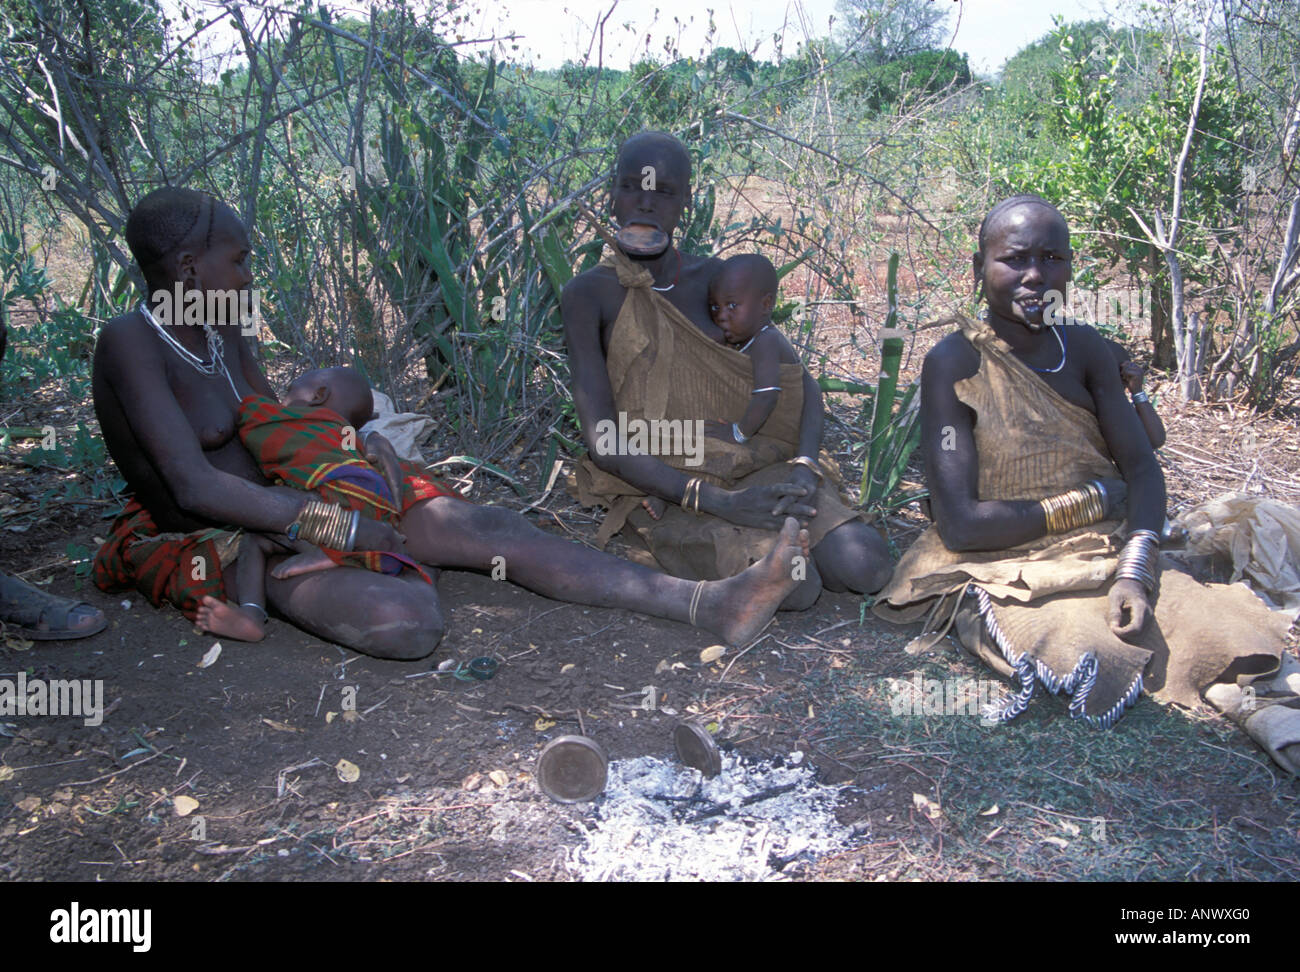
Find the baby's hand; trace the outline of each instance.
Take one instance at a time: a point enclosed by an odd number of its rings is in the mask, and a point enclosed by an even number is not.
[[[1121,379],[1127,391],[1132,394],[1141,391],[1144,377],[1144,369],[1134,361],[1130,360],[1124,362],[1120,367],[1120,373]]]
[[[659,497],[646,496],[642,501],[641,505],[654,520],[659,520],[667,507],[666,501]]]

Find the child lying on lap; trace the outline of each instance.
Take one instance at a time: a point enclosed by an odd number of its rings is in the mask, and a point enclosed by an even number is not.
[[[209,597],[202,602],[197,620],[200,627],[233,638],[259,641],[264,620],[265,558],[288,547],[298,552],[271,568],[271,576],[280,579],[343,565],[358,566],[394,575],[406,568],[415,569],[426,581],[433,582],[418,562],[435,560],[432,528],[420,514],[419,502],[441,496],[461,497],[453,490],[434,481],[417,464],[404,462],[391,481],[361,455],[359,428],[373,416],[373,397],[368,384],[354,369],[339,367],[309,371],[290,384],[281,403],[259,395],[243,398],[239,410],[239,435],[265,476],[273,482],[318,494],[322,500],[352,514],[326,511],[338,521],[336,546],[317,547],[298,538],[294,524],[286,537],[249,536],[235,564],[241,596],[254,598],[237,606]],[[356,516],[366,516],[402,527],[410,555],[347,550]],[[309,506],[302,516],[304,523],[320,508]]]

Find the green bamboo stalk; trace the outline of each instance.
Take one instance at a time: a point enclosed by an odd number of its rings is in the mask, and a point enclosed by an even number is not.
[[[868,458],[864,467],[861,493],[863,505],[870,505],[882,497],[883,478],[880,467],[886,443],[883,437],[893,417],[893,409],[904,341],[898,337],[888,337],[882,343],[881,364],[873,410]],[[901,256],[895,251],[890,254],[887,276],[888,312],[884,330],[893,331],[897,323],[897,272]]]

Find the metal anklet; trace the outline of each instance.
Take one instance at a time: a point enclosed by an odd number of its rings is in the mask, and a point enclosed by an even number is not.
[[[706,583],[706,580],[700,580],[696,585],[693,591],[690,603],[689,612],[689,622],[692,626],[696,626],[696,618],[698,605],[701,598],[703,589]]]
[[[267,611],[262,605],[252,602],[241,602],[239,606],[242,608],[254,611],[260,615],[260,622],[263,626],[267,623],[268,617]]]

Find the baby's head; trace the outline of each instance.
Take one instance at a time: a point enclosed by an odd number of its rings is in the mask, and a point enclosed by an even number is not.
[[[723,332],[728,344],[745,344],[766,324],[770,323],[771,312],[775,303],[779,277],[771,262],[759,254],[742,254],[727,260],[712,280],[709,287],[709,308],[711,318]]]
[[[288,387],[283,398],[283,404],[314,407],[328,407],[341,416],[355,429],[359,429],[373,417],[374,409],[373,396],[368,382],[351,367],[340,367],[311,370],[298,377]]]
[[[170,295],[175,284],[182,283],[185,290],[236,292],[245,290],[252,284],[247,265],[250,248],[247,232],[234,210],[209,194],[186,188],[166,186],[150,192],[137,203],[128,216],[125,228],[126,241],[145,279],[151,296],[161,291]]]

